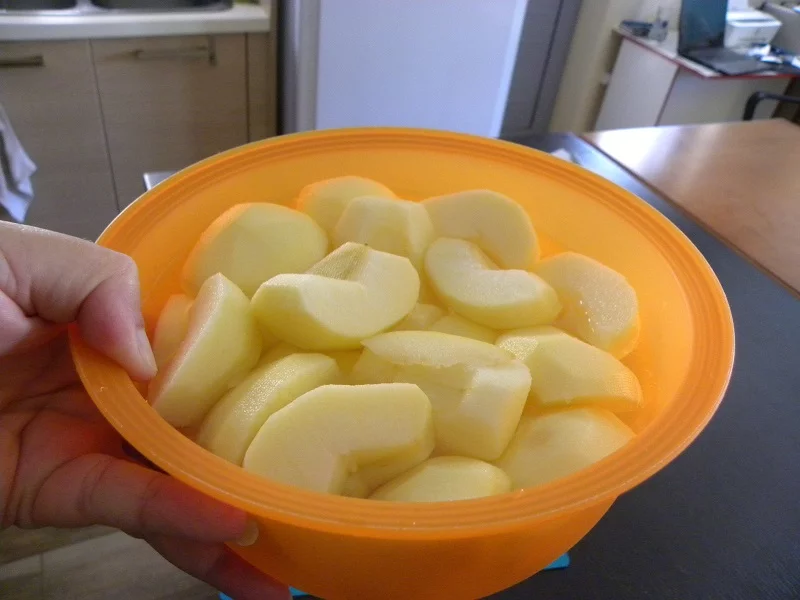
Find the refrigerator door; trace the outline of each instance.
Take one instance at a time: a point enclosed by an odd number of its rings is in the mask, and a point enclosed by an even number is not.
[[[338,0],[331,2],[301,0],[288,4],[284,25],[284,126],[287,131],[359,126],[404,126],[442,129],[496,137],[500,133],[528,0],[505,0],[499,3],[480,0]]]

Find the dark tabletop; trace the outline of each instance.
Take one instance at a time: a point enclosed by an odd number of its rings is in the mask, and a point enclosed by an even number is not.
[[[492,600],[570,599],[604,600],[663,599],[690,600],[800,600],[800,302],[796,296],[734,252],[589,144],[572,135],[550,135],[525,138],[517,141],[549,152],[562,147],[572,152],[581,165],[613,181],[644,199],[674,222],[702,252],[718,276],[730,302],[736,330],[736,358],[730,387],[716,416],[692,446],[656,476],[619,498],[607,515],[571,552],[572,564],[567,570],[542,573],[496,596]]]

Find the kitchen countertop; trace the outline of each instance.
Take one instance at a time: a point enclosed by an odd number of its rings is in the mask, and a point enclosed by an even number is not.
[[[582,137],[739,251],[800,295],[800,232],[800,181],[796,171],[800,155],[800,127],[781,118],[735,123],[636,128],[589,133]]]
[[[177,12],[155,13],[140,12],[76,15],[72,16],[23,14],[18,15],[0,14],[0,41],[34,41],[140,37],[178,35],[196,35],[253,32],[265,32],[270,30],[270,6],[235,4],[230,10],[218,11]]]

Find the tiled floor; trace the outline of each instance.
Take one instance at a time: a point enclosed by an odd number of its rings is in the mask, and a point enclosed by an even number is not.
[[[46,528],[22,530],[15,527],[0,530],[0,566],[24,558],[56,549],[60,547],[114,532],[112,528],[98,526],[76,529],[66,529]]]
[[[19,600],[132,600],[215,600],[219,597],[213,589],[175,568],[145,543],[120,532],[113,532],[0,565],[0,598]]]

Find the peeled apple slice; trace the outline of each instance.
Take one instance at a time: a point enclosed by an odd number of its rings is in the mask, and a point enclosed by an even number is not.
[[[445,315],[444,310],[435,305],[429,304],[417,303],[408,315],[391,329],[395,331],[412,330],[425,330]]]
[[[493,344],[498,336],[497,332],[487,327],[478,324],[456,314],[448,314],[439,319],[427,328],[428,330],[451,334]]]
[[[185,289],[190,292],[195,292],[207,278],[220,272],[241,288],[247,296],[252,296],[261,284],[277,274],[303,272],[324,257],[328,248],[328,240],[324,231],[309,216],[287,207],[269,203],[237,204],[217,218],[205,231],[190,254],[184,266],[182,277]]]
[[[612,355],[586,343],[554,327],[544,326],[507,332],[497,340],[497,346],[510,352],[529,367],[532,379],[530,403],[545,408],[557,408],[580,404],[590,404],[617,412],[629,411],[640,407],[643,401],[641,386],[635,374]]]
[[[635,290],[621,274],[589,257],[572,252],[566,252],[543,260],[534,271],[557,291],[564,308],[555,325],[596,347],[609,352],[617,358],[623,358],[634,349],[638,340],[640,326],[638,302]]]
[[[538,260],[539,254],[538,240],[529,216],[521,206],[506,196],[489,190],[471,190],[427,199],[423,203],[432,219],[437,236],[467,240],[476,244],[496,263],[506,269],[528,269]]]
[[[512,480],[512,485],[515,490],[535,487],[573,474],[608,456],[629,442],[636,435],[618,418],[607,410],[587,407],[548,413],[536,416],[523,416],[518,429],[507,449],[494,464],[506,472]]]
[[[437,502],[472,499],[510,492],[511,480],[504,471],[488,463],[479,460],[463,457],[441,456],[426,461],[382,486],[372,494],[371,499],[401,502]]]
[[[271,416],[261,428],[245,454],[243,465],[245,469],[278,482],[324,493],[341,494],[349,477],[374,466],[383,466],[382,478],[373,482],[377,487],[425,460],[433,449],[433,427],[430,402],[423,392],[415,385],[397,383],[364,386],[324,385],[303,395]]]
[[[380,460],[365,466],[348,475],[340,493],[344,496],[360,498],[367,498],[377,488],[389,480],[393,479],[402,473],[419,464],[431,455],[433,447],[431,443],[410,446],[406,451],[397,453],[385,460]]]
[[[258,362],[258,367],[259,367],[273,363],[292,354],[305,352],[297,346],[284,342],[280,342],[263,352]]]
[[[440,238],[430,246],[425,259],[425,269],[432,286],[438,295],[454,311],[479,324],[496,329],[509,329],[550,323],[557,317],[561,309],[561,305],[554,289],[538,276],[526,271],[513,269],[501,270],[474,244],[464,240],[449,238]]]
[[[419,275],[407,258],[375,250],[360,244],[348,242],[334,251],[304,274],[285,274],[276,276],[263,284],[253,298],[252,303],[254,313],[261,324],[280,339],[308,350],[339,350],[359,348],[361,340],[388,329],[405,317],[415,305],[419,289]]]
[[[362,349],[351,350],[328,351],[324,354],[336,361],[339,369],[341,378],[344,380],[349,376],[354,366],[358,361],[362,353]],[[307,352],[298,347],[284,342],[280,342],[273,347],[263,353],[258,363],[257,368],[259,368],[282,359],[293,354]],[[330,383],[340,383],[338,381]]]
[[[275,362],[256,369],[241,383],[228,393],[213,407],[205,418],[195,439],[198,444],[215,454],[233,463],[240,465],[251,442],[267,418],[303,394],[320,386],[336,382],[339,376],[339,370],[333,358],[320,354],[292,354]]]
[[[275,335],[259,322],[258,321],[259,328],[261,332],[262,336],[262,352],[275,347],[281,342]]]
[[[169,365],[160,371],[150,384],[148,399],[153,408],[167,421],[175,427],[197,426],[213,405],[227,390],[231,382],[241,379],[257,362],[261,351],[261,335],[250,309],[249,300],[238,287],[220,273],[209,278],[202,286],[191,308],[188,331]]]
[[[187,333],[189,325],[189,313],[192,303],[192,299],[182,293],[171,296],[165,304],[159,316],[154,332],[152,347],[157,366],[160,370],[171,360]]]
[[[528,369],[504,350],[490,344],[462,337],[430,331],[402,331],[386,333],[364,341],[365,350],[352,372],[353,382],[404,382],[417,384],[429,398],[433,407],[437,450],[439,454],[461,455],[486,460],[494,460],[502,453],[515,430],[526,401],[531,383]]]
[[[366,349],[398,366],[430,365],[439,368],[451,368],[466,372],[470,369],[487,366],[498,366],[514,361],[514,356],[509,352],[493,345],[475,340],[438,332],[424,331],[398,331],[378,335],[364,341],[363,345]]]
[[[424,275],[424,271],[420,271],[420,290],[418,298],[418,302],[422,304],[437,305],[437,306],[441,304],[441,300],[436,296]]]
[[[434,238],[434,229],[430,218],[426,210],[421,204],[404,200],[373,196],[362,196],[354,199],[348,203],[334,229],[333,238],[334,245],[338,246],[349,241],[365,244],[375,249],[407,257],[417,269],[421,268],[426,250]]]
[[[390,198],[395,198],[394,193],[385,186],[377,182],[366,178],[355,176],[343,176],[312,183],[302,189],[297,199],[297,208],[315,220],[328,234],[332,235],[335,227],[347,205],[355,198],[363,196],[376,196]]]
[[[362,353],[361,349],[357,350],[349,350],[329,351],[325,354],[336,361],[342,378],[347,378],[350,374],[358,361]]]

